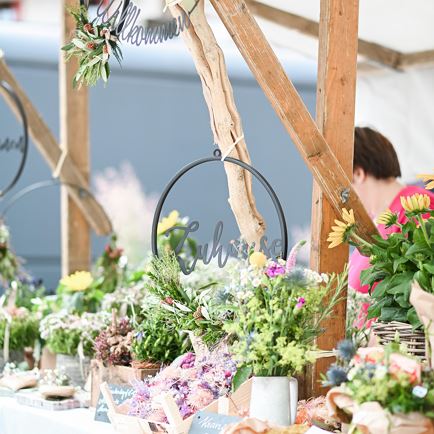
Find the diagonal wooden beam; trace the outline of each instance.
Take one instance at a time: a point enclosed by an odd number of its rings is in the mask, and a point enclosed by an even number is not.
[[[27,115],[29,127],[29,134],[35,144],[53,172],[62,154],[62,151],[52,133],[28,97],[15,78],[5,61],[3,54],[0,52],[0,79],[6,81],[16,93],[22,102]],[[74,186],[77,186],[87,190],[87,184],[85,179],[69,156],[67,155],[64,161],[60,174],[60,179],[63,183],[74,185],[68,187],[68,193],[81,210],[91,226],[98,235],[108,235],[112,230],[111,223],[104,210],[93,196],[85,193]],[[19,116],[12,101],[10,101],[7,94],[3,95],[17,117]]]
[[[376,43],[364,40],[359,38],[358,43],[358,53],[375,62],[380,63],[394,69],[400,70],[404,67],[418,63],[434,62],[434,51],[430,50],[421,52],[405,54],[401,52]],[[255,0],[248,0],[247,4],[252,13],[260,17],[290,29],[296,30],[305,35],[318,38],[319,32],[319,23],[313,20],[276,8]]]
[[[336,213],[340,215],[342,207],[352,208],[356,216],[360,235],[367,239],[378,232],[375,226],[357,195],[352,188],[350,179],[322,135],[294,86],[287,76],[271,47],[243,0],[210,0],[228,31],[282,122],[320,187],[332,206]]]

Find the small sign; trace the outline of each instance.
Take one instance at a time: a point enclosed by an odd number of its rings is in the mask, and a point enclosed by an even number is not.
[[[109,384],[109,388],[111,392],[114,401],[117,406],[124,404],[134,396],[135,389],[127,385],[119,385]],[[107,413],[108,411],[108,407],[106,402],[101,392],[96,406],[95,416],[94,420],[103,422],[110,423]]]
[[[235,416],[230,416],[204,411],[199,411],[194,417],[191,427],[188,434],[219,434],[223,428],[227,425],[239,422],[243,418]]]

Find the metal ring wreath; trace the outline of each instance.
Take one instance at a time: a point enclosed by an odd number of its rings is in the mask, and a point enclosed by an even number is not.
[[[261,184],[264,187],[271,199],[278,216],[281,234],[282,250],[281,258],[286,258],[288,251],[288,238],[286,221],[283,209],[277,195],[268,181],[261,173],[250,165],[238,159],[227,157],[222,159],[221,151],[217,149],[212,157],[207,157],[194,161],[183,168],[172,178],[164,190],[158,202],[153,220],[151,242],[152,251],[155,256],[159,256],[157,239],[158,233],[158,224],[160,220],[162,209],[167,198],[174,185],[189,171],[201,165],[212,162],[229,163],[237,165],[251,173]]]
[[[0,198],[6,195],[16,184],[20,178],[23,172],[27,158],[29,137],[28,136],[28,123],[27,118],[24,107],[21,101],[18,96],[12,88],[8,83],[2,80],[0,82],[0,86],[8,95],[14,103],[20,116],[22,122],[23,130],[23,134],[22,139],[20,136],[19,144],[20,150],[22,154],[21,161],[17,171],[15,175],[11,181],[4,188],[0,190]]]

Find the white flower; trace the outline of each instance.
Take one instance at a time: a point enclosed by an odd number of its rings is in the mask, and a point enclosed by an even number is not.
[[[256,277],[252,280],[252,284],[255,288],[256,287],[260,286],[261,282],[261,279],[257,277]]]
[[[350,381],[354,378],[357,373],[358,369],[357,367],[354,367],[350,369],[347,375],[348,380]]]
[[[386,367],[381,365],[378,365],[376,368],[374,376],[375,378],[380,380],[384,378],[387,375],[388,371]]]

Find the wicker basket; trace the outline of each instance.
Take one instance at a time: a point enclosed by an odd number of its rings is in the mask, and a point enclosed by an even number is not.
[[[426,341],[425,334],[421,331],[414,331],[412,326],[409,324],[396,321],[389,322],[391,323],[376,322],[371,325],[375,334],[378,338],[380,344],[385,345],[396,340],[397,334],[399,337],[399,341],[406,345],[409,353],[424,360],[426,359]]]

